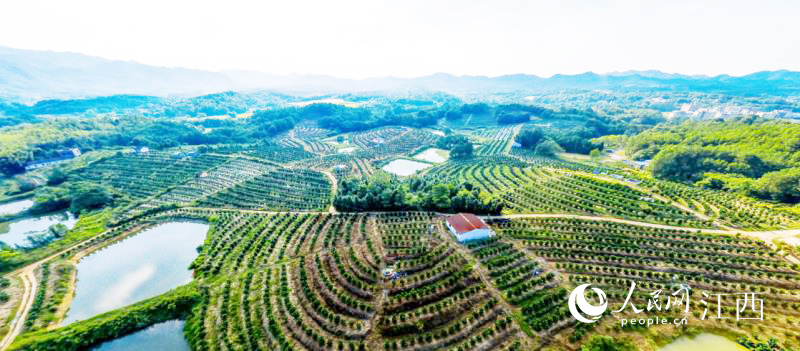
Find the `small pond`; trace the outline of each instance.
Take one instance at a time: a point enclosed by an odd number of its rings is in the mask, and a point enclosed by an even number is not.
[[[419,171],[432,166],[431,164],[427,163],[418,162],[405,159],[395,159],[381,168],[390,173],[395,174],[401,176],[410,176]]]
[[[412,158],[435,163],[441,163],[446,161],[449,157],[449,152],[446,150],[434,148],[430,148],[416,155]]]
[[[0,224],[0,241],[11,247],[20,247],[37,246],[32,244],[28,238],[45,236],[51,225],[62,224],[69,229],[73,228],[77,221],[77,217],[66,211],[63,212],[48,214],[30,218],[24,218],[5,223]]]
[[[16,201],[0,204],[0,216],[5,215],[9,215],[16,214],[20,212],[24,211],[32,207],[34,203],[32,200],[27,199],[23,200]]]
[[[737,343],[736,342],[721,336],[709,333],[704,333],[691,337],[681,337],[658,350],[661,351],[743,351],[747,351],[747,349]]]
[[[90,350],[93,351],[145,351],[158,350],[181,351],[189,351],[190,347],[184,336],[183,330],[185,322],[181,320],[172,320],[155,324],[147,328],[131,334],[104,343]]]
[[[64,321],[64,325],[138,302],[145,299],[156,296],[176,287],[189,283],[192,279],[192,272],[187,268],[198,254],[196,248],[204,242],[208,228],[207,224],[188,222],[170,222],[147,229],[136,235],[92,254],[82,259],[77,266],[77,281],[74,299]]]

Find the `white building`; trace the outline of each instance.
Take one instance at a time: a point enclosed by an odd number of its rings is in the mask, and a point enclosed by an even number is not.
[[[455,215],[448,217],[446,221],[447,226],[450,231],[455,237],[458,242],[462,243],[473,240],[485,239],[493,236],[496,234],[482,220],[473,214],[465,213],[460,213]]]

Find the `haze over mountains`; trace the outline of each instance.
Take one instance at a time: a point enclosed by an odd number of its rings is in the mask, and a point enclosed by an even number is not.
[[[293,75],[285,76],[249,71],[232,71],[214,72],[181,68],[156,67],[133,62],[115,61],[80,54],[25,50],[0,47],[0,97],[24,101],[58,98],[71,98],[117,94],[168,95],[198,95],[223,91],[264,89],[291,92],[347,92],[409,90],[417,89],[455,93],[529,92],[549,90],[578,89],[634,89],[700,91],[711,91],[746,95],[767,93],[775,95],[800,93],[800,72],[784,71],[763,71],[740,77],[724,75],[714,77],[671,74],[655,71],[633,71],[598,74],[590,72],[574,75],[555,75],[549,78],[520,74],[495,77],[473,76],[458,76],[442,73],[416,78],[383,77],[357,80],[318,75]]]

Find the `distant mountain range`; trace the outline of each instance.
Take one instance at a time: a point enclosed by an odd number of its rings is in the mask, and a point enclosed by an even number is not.
[[[458,93],[530,92],[571,89],[594,90],[633,90],[640,89],[674,91],[700,91],[748,95],[769,94],[780,95],[800,93],[800,72],[784,71],[765,71],[739,77],[723,75],[713,77],[670,74],[657,71],[633,71],[598,74],[590,72],[574,75],[555,75],[549,78],[521,74],[496,77],[474,76],[456,76],[442,73],[416,78],[385,77],[356,80],[314,75],[292,75],[284,76],[248,71],[233,71],[213,72],[180,68],[156,67],[133,62],[115,61],[80,54],[25,50],[0,47],[0,97],[30,101],[53,98],[74,98],[118,94],[165,95],[198,95],[222,91],[263,89],[277,91],[306,93],[422,90]]]

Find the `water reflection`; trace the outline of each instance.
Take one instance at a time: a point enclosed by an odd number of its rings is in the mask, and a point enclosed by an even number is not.
[[[128,239],[112,245],[81,260],[77,268],[77,281],[75,297],[63,324],[84,319],[152,297],[159,295],[173,288],[186,284],[192,280],[192,272],[187,268],[197,255],[196,248],[204,242],[209,225],[189,222],[171,222],[148,229]]]

